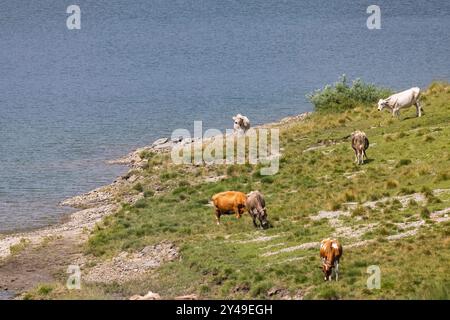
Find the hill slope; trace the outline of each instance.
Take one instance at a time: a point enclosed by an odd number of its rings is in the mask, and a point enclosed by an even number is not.
[[[135,279],[114,283],[85,283],[80,291],[68,291],[60,284],[50,284],[55,288],[50,293],[37,289],[28,295],[33,298],[52,297],[82,298],[103,297],[126,297],[151,290],[166,298],[193,293],[203,298],[336,298],[343,299],[390,298],[449,299],[450,275],[450,84],[433,83],[423,96],[424,116],[416,119],[414,107],[403,111],[401,119],[395,119],[387,112],[378,112],[374,106],[362,106],[339,113],[314,113],[305,120],[289,122],[280,127],[282,155],[279,172],[273,176],[260,176],[258,166],[242,165],[198,167],[171,164],[168,154],[142,154],[148,161],[143,170],[136,172],[140,180],[129,193],[144,193],[145,197],[134,205],[125,205],[117,214],[107,217],[95,230],[86,246],[87,261],[83,268],[83,275],[100,268],[123,251],[138,252],[147,246],[161,243],[173,243],[178,249],[181,257],[161,264]],[[233,216],[222,217],[222,225],[215,226],[213,210],[207,203],[214,193],[225,190],[237,190],[248,192],[257,189],[265,194],[269,217],[274,228],[257,231],[246,214],[239,221]],[[318,241],[331,236],[339,238],[344,248],[339,282],[326,283],[319,268]],[[348,137],[355,130],[364,130],[369,138],[368,161],[362,166],[356,166]],[[372,264],[381,268],[381,289],[367,290],[367,268]],[[223,177],[219,181],[209,177]]]

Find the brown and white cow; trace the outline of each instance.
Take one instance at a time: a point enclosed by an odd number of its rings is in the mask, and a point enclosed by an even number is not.
[[[417,117],[421,117],[423,111],[421,106],[419,102],[420,92],[420,88],[414,87],[409,89],[392,95],[385,99],[380,99],[378,102],[378,110],[380,111],[386,108],[390,109],[393,116],[399,117],[399,110],[402,109],[412,107],[410,106],[415,105],[416,109],[416,113]]]
[[[358,164],[363,164],[364,160],[364,156],[367,160],[366,150],[368,149],[369,145],[369,141],[365,133],[361,131],[357,131],[353,132],[351,136],[352,140],[351,139],[352,147],[355,152],[355,162]]]
[[[247,117],[240,114],[237,114],[237,115],[233,117],[234,125],[234,131],[238,134],[245,134],[250,128],[250,122],[248,118]]]
[[[246,208],[252,218],[254,226],[258,227],[256,220],[258,219],[260,223],[260,228],[264,229],[268,227],[269,223],[267,219],[267,213],[265,201],[264,197],[261,192],[257,191],[253,191],[248,194],[247,193]]]
[[[212,198],[213,205],[214,203],[215,211],[216,221],[219,226],[220,222],[220,216],[224,214],[235,214],[236,218],[240,218],[246,209],[246,202],[247,198],[246,194],[241,192],[235,191],[224,191],[226,192],[216,193]]]
[[[332,281],[332,273],[334,268],[335,278],[337,282],[338,278],[339,266],[339,261],[342,255],[343,251],[342,247],[338,240],[334,239],[328,239],[321,240],[320,251],[320,256],[322,260],[322,270],[325,276],[324,280],[327,281],[327,280]]]

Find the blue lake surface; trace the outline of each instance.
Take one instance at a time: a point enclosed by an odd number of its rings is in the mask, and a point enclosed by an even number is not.
[[[377,1],[381,9],[381,30],[368,30],[366,9],[374,1],[260,0],[236,1],[223,0],[159,1],[73,0],[2,1],[0,13],[0,232],[39,227],[58,222],[67,209],[58,207],[57,203],[66,198],[110,182],[127,168],[106,165],[105,160],[113,159],[163,136],[168,136],[176,128],[193,129],[193,120],[204,120],[203,128],[232,128],[231,116],[239,112],[247,115],[254,124],[272,121],[313,109],[304,96],[309,92],[337,80],[341,74],[397,89],[404,89],[414,86],[426,87],[433,79],[450,80],[450,1],[423,0]],[[81,30],[68,30],[66,26],[66,7],[75,3],[81,7]]]

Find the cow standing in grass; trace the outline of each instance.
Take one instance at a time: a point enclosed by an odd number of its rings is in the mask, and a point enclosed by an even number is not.
[[[220,223],[220,216],[223,214],[235,214],[236,218],[240,218],[244,212],[246,208],[246,203],[247,197],[245,193],[234,191],[226,191],[224,192],[218,193],[213,196],[212,199],[215,209],[216,222],[218,226]]]
[[[325,281],[329,280],[330,282],[332,279],[332,273],[334,268],[335,278],[338,282],[339,265],[339,261],[342,255],[343,251],[342,247],[338,240],[334,239],[325,239],[321,241],[320,250],[320,256],[322,260],[322,270],[325,276],[324,279]]]
[[[256,220],[258,219],[260,223],[260,228],[264,229],[268,227],[269,225],[267,218],[267,213],[265,201],[264,196],[258,191],[251,191],[247,196],[246,204],[246,208],[253,220],[254,227],[258,227]]]
[[[352,147],[355,152],[355,162],[358,164],[363,164],[364,160],[364,156],[367,160],[366,150],[368,149],[369,145],[369,141],[365,133],[361,131],[356,131],[352,133],[351,137]]]
[[[399,110],[401,109],[408,108],[415,104],[416,108],[416,113],[417,117],[421,117],[422,113],[422,109],[419,102],[420,92],[420,88],[414,87],[409,89],[392,95],[385,99],[380,99],[378,103],[378,110],[380,111],[386,108],[390,109],[392,111],[392,115],[399,117]]]

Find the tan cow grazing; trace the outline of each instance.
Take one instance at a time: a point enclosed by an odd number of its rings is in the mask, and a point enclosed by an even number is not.
[[[364,156],[367,160],[366,150],[368,149],[369,145],[369,141],[365,133],[361,131],[357,131],[353,132],[351,136],[352,140],[351,139],[352,147],[355,152],[355,162],[358,164],[363,164],[364,160]]]
[[[216,193],[212,198],[213,205],[214,203],[215,211],[216,221],[219,226],[220,223],[220,216],[223,214],[235,214],[236,218],[240,218],[246,209],[246,201],[247,197],[245,193],[234,191],[224,191],[226,192]]]
[[[338,281],[339,261],[342,255],[343,251],[342,247],[338,240],[334,239],[328,239],[321,240],[320,252],[320,256],[322,260],[322,269],[325,276],[324,280],[327,281],[327,280],[332,281],[332,272],[334,268],[336,282]]]
[[[269,225],[267,218],[267,213],[265,201],[264,197],[261,192],[257,191],[251,191],[247,196],[246,204],[246,208],[253,220],[254,227],[258,227],[256,220],[257,218],[260,223],[260,228],[263,229],[267,228]]]

